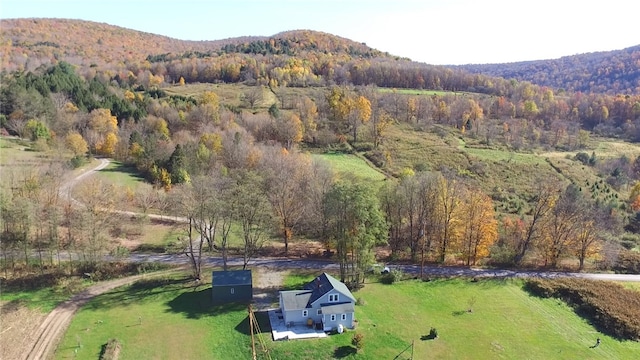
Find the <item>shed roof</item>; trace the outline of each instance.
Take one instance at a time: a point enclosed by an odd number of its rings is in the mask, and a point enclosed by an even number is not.
[[[251,270],[238,270],[234,271],[212,271],[212,287],[221,286],[229,286],[248,285],[252,285],[252,279]]]

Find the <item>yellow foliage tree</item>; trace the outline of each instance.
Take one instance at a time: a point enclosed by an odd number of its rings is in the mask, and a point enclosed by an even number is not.
[[[295,114],[291,113],[287,113],[286,115],[276,119],[276,129],[278,141],[283,142],[285,149],[291,149],[293,145],[298,143],[302,141],[303,137],[304,128],[302,122],[299,117]]]
[[[489,249],[497,239],[498,235],[498,226],[492,202],[490,198],[480,190],[468,190],[464,201],[461,205],[461,213],[464,219],[464,224],[462,240],[462,253],[465,259],[467,265],[475,265],[477,261],[489,255]]]
[[[110,132],[116,132],[118,127],[117,117],[111,115],[110,109],[104,109],[100,108],[92,111],[90,114],[89,124],[92,130],[94,130],[101,134],[105,135]]]
[[[171,175],[167,169],[163,168],[161,168],[159,172],[159,179],[158,179],[161,185],[164,189],[166,192],[170,191],[172,186]]]
[[[205,133],[201,135],[199,143],[203,145],[210,150],[217,154],[221,154],[223,147],[222,142],[222,138],[219,134],[211,133]]]
[[[80,134],[76,132],[72,132],[67,135],[65,139],[65,144],[68,149],[76,156],[82,156],[88,151],[88,147],[87,143],[84,139]]]
[[[596,222],[591,218],[582,223],[575,240],[577,246],[575,248],[579,263],[579,272],[584,268],[584,263],[586,259],[598,255],[601,247],[599,242],[598,229]]]
[[[99,142],[96,146],[97,153],[106,156],[112,156],[115,154],[116,146],[118,142],[118,138],[115,133],[111,132],[106,135],[103,141]]]
[[[125,101],[126,100],[132,102],[136,99],[136,94],[129,90],[126,90],[124,94]]]

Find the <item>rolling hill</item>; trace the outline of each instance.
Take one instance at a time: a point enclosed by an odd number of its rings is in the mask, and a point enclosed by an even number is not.
[[[172,54],[177,57],[187,54],[186,56],[212,55],[223,52],[260,53],[255,44],[269,44],[273,50],[276,45],[286,44],[289,51],[297,52],[308,50],[335,55],[348,53],[376,57],[388,56],[363,44],[325,33],[305,30],[297,30],[280,33],[270,37],[244,37],[207,41],[194,41],[180,40],[106,24],[80,20],[64,19],[2,19],[0,23],[0,57],[2,61],[2,69],[10,72],[16,70],[33,70],[41,65],[53,64],[57,61],[65,61],[75,65],[84,66],[139,62],[143,62],[150,56]]]
[[[474,64],[458,66],[459,68],[473,73],[531,82],[538,85],[573,91],[614,94],[640,94],[640,45],[620,50],[589,53],[563,57],[558,59],[543,60],[498,64]]]

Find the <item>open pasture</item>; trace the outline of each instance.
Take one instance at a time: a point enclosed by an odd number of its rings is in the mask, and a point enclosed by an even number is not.
[[[523,358],[534,359],[618,359],[633,358],[640,350],[640,343],[616,340],[600,333],[562,302],[555,299],[539,299],[522,290],[522,282],[507,280],[484,280],[476,282],[463,279],[424,281],[410,280],[389,285],[373,282],[353,294],[365,304],[356,307],[358,323],[356,330],[324,339],[272,342],[262,314],[257,314],[265,342],[272,359],[332,359],[339,358],[370,359],[393,358],[398,355],[408,358],[413,345],[414,358],[461,359]],[[160,280],[152,280],[113,291],[95,298],[76,316],[56,353],[58,360],[74,356],[95,359],[108,339],[115,338],[122,344],[121,359],[152,358],[249,358],[251,353],[246,307],[242,305],[212,306],[210,302],[210,286],[205,285],[195,288],[180,278],[173,277]],[[350,344],[354,331],[364,335],[364,349],[357,353]],[[291,287],[316,275],[310,273],[285,279],[285,287]],[[438,339],[427,339],[431,327],[438,329]],[[592,348],[598,337],[602,339],[602,345]],[[258,344],[259,358],[268,358],[261,353]]]

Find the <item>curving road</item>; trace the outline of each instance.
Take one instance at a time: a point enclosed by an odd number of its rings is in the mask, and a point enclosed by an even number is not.
[[[101,294],[117,287],[132,283],[146,275],[139,275],[126,278],[109,281],[97,284],[56,307],[45,319],[41,325],[32,336],[32,344],[24,350],[25,359],[44,359],[49,357],[54,350],[57,343],[68,327],[75,312],[94,296]],[[547,278],[569,277],[584,278],[598,280],[629,281],[640,282],[640,275],[555,272],[479,269],[456,267],[445,267],[425,266],[422,273],[427,276],[440,276],[518,278],[528,278],[532,277]],[[276,270],[299,269],[311,269],[324,271],[340,269],[338,264],[328,261],[309,259],[268,258],[258,258],[249,262],[249,266]],[[184,254],[131,254],[125,260],[139,262],[154,262],[176,264],[188,264],[189,260]],[[81,174],[64,184],[60,190],[60,194],[68,198],[76,205],[83,205],[73,198],[71,193],[74,186],[97,171],[104,169],[109,163],[109,159],[100,159],[100,164],[96,167]],[[406,273],[414,275],[420,274],[420,267],[415,265],[391,265],[390,267],[399,269]],[[222,266],[222,259],[215,257],[204,257],[203,264],[207,266]],[[148,215],[149,217],[182,222],[187,220],[179,217],[169,217],[157,215]],[[242,258],[230,258],[228,265],[242,265]],[[136,215],[136,213],[125,211],[116,211],[121,214]],[[146,276],[162,275],[161,273]]]

